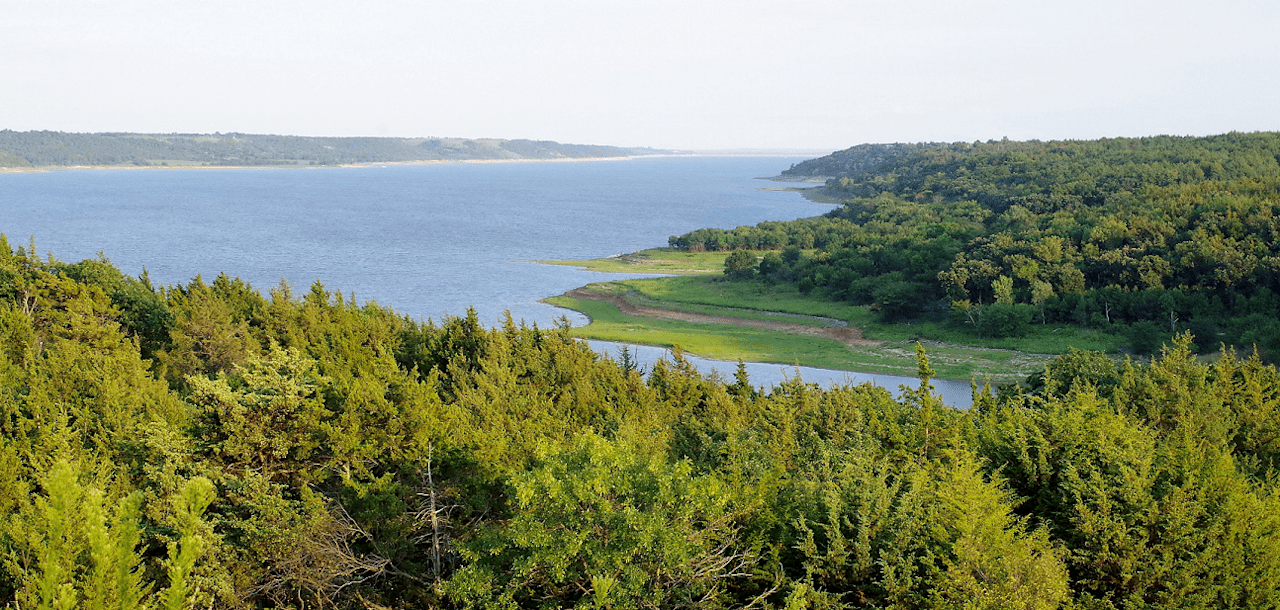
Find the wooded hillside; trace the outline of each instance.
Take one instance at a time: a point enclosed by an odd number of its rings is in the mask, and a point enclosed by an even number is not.
[[[1124,138],[1089,141],[959,143],[940,147],[930,145],[887,159],[874,169],[828,181],[825,192],[846,202],[825,216],[728,230],[703,229],[670,239],[670,245],[682,249],[780,251],[765,255],[757,267],[732,274],[741,279],[790,282],[820,298],[847,300],[875,307],[886,321],[950,318],[955,324],[983,336],[1018,336],[1034,324],[1082,326],[1128,336],[1135,352],[1149,353],[1179,332],[1192,331],[1201,350],[1215,351],[1221,341],[1248,349],[1256,345],[1269,360],[1280,354],[1280,133],[1233,133],[1205,138],[1179,137]]]
[[[1256,359],[1227,353],[1213,366],[1200,363],[1181,339],[1148,365],[1118,364],[1098,354],[1075,352],[1053,362],[1031,388],[981,391],[971,411],[948,409],[932,394],[927,354],[919,353],[920,382],[898,397],[871,385],[822,388],[793,379],[765,393],[741,373],[731,382],[703,377],[677,353],[646,372],[595,354],[560,328],[480,327],[474,315],[419,323],[373,304],[358,305],[317,283],[299,295],[282,284],[266,296],[227,276],[165,288],[123,275],[106,260],[60,263],[0,240],[0,603],[32,608],[1058,608],[1273,608],[1280,604],[1280,412],[1280,373]]]
[[[808,160],[795,164],[790,168],[781,172],[780,177],[787,179],[822,178],[826,179],[857,176],[874,171],[887,162],[910,153],[928,149],[944,147],[944,143],[892,143],[888,144],[862,144],[818,158]]]

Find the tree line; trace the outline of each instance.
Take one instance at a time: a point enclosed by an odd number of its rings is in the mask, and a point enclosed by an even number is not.
[[[732,380],[702,375],[676,350],[642,376],[634,365],[594,353],[561,327],[544,329],[511,321],[487,330],[469,315],[419,322],[315,284],[300,295],[283,283],[265,295],[227,275],[162,288],[123,274],[105,259],[64,263],[0,241],[0,602],[30,608],[1116,608],[1273,608],[1280,604],[1279,373],[1256,357],[1227,353],[1205,365],[1182,336],[1148,364],[1116,363],[1101,354],[1075,351],[1054,361],[1025,388],[979,389],[969,411],[944,406],[932,390],[928,355],[918,349],[919,382],[895,395],[871,384],[821,387],[794,378],[768,391],[752,385],[742,366]]]
[[[946,143],[891,143],[887,144],[862,144],[818,158],[800,162],[781,172],[780,177],[786,179],[802,179],[851,177],[874,171],[880,166],[893,159],[914,152],[927,149],[945,147]]]
[[[1025,334],[1030,324],[1075,324],[1128,335],[1138,351],[1149,352],[1178,333],[1191,330],[1201,349],[1213,350],[1222,341],[1260,348],[1265,359],[1280,356],[1280,239],[1280,133],[1234,133],[1209,137],[1164,137],[1042,142],[996,141],[925,147],[892,157],[872,171],[829,180],[825,192],[846,202],[824,216],[727,230],[703,229],[669,239],[679,250],[768,250],[754,274],[735,273],[738,278],[794,283],[802,292],[874,306],[888,322],[917,318],[947,318],[979,335],[1006,336]]]

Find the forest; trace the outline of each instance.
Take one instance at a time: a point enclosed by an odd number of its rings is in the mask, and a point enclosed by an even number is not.
[[[323,608],[346,609],[722,608],[1117,609],[1160,608],[1275,608],[1280,605],[1280,373],[1253,353],[1222,352],[1212,364],[1197,358],[1189,334],[1179,334],[1150,361],[1118,363],[1104,354],[1074,351],[1054,360],[1025,387],[976,387],[973,409],[945,407],[932,390],[928,353],[917,349],[918,382],[894,392],[871,385],[819,387],[797,377],[766,391],[740,371],[732,380],[701,375],[677,351],[643,371],[626,354],[610,360],[569,337],[567,325],[544,329],[513,321],[483,329],[474,314],[419,322],[315,284],[300,293],[283,283],[265,294],[227,275],[166,287],[125,275],[104,258],[67,263],[0,241],[0,601],[20,608]],[[984,204],[956,204],[959,234],[985,226]],[[882,200],[909,207],[916,198],[889,192]],[[1239,215],[1241,239],[1253,234],[1252,216]],[[917,204],[949,209],[943,194]],[[1238,198],[1222,195],[1222,223]],[[837,214],[824,222],[860,227]],[[946,288],[985,290],[966,281]],[[1138,247],[1125,232],[1115,244]]]
[[[824,216],[732,229],[702,229],[670,238],[670,246],[684,250],[743,250],[727,260],[726,275],[740,281],[787,282],[816,297],[872,306],[885,321],[942,320],[982,337],[1021,337],[1034,325],[1079,326],[1125,336],[1136,354],[1152,354],[1178,334],[1191,332],[1198,352],[1213,353],[1224,342],[1250,352],[1255,346],[1266,362],[1280,357],[1280,132],[1195,137],[1118,138],[1089,141],[995,141],[941,145],[863,145],[790,168],[783,177],[819,176],[843,170],[820,190],[844,203]]]
[[[929,149],[946,147],[945,143],[891,143],[889,144],[862,144],[818,158],[802,161],[781,172],[779,178],[786,180],[807,180],[848,178],[871,172],[891,160],[909,153]]]
[[[449,138],[315,137],[229,133],[205,134],[72,133],[45,131],[20,132],[0,129],[0,168],[31,168],[73,166],[224,166],[327,165],[387,162],[537,159],[623,157],[660,152],[655,150],[591,145],[564,144],[548,141]]]

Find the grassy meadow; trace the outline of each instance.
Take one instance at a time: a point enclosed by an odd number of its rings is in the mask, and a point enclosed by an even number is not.
[[[591,260],[568,260],[562,261],[542,260],[536,262],[548,264],[579,267],[593,271],[616,273],[643,273],[666,274],[722,274],[726,252],[684,252],[669,248],[653,248],[632,253]]]
[[[589,326],[573,329],[575,335],[589,339],[670,347],[678,346],[684,351],[711,359],[732,361],[739,360],[850,370],[847,348],[837,341],[732,325],[700,324],[625,315],[612,303],[559,296],[546,299],[548,303],[582,312],[593,320]]]
[[[915,371],[914,343],[924,343],[939,378],[990,380],[995,383],[1017,382],[1042,369],[1045,361],[1072,348],[1114,353],[1125,344],[1124,338],[1097,330],[1034,324],[1026,336],[1015,338],[980,337],[943,321],[922,321],[894,324],[880,323],[878,314],[865,306],[817,298],[800,293],[794,285],[756,281],[732,282],[723,279],[724,252],[683,252],[664,247],[589,261],[538,261],[543,263],[576,266],[601,272],[664,273],[673,276],[593,283],[587,289],[625,299],[632,304],[703,314],[729,316],[754,320],[778,320],[777,313],[788,314],[787,322],[821,325],[837,320],[860,328],[864,337],[876,345],[848,347],[834,340],[724,324],[699,324],[626,315],[611,303],[558,296],[545,301],[586,314],[593,322],[572,332],[583,338],[669,347],[675,345],[688,352],[711,359],[767,362],[876,373],[912,375]]]
[[[873,373],[913,376],[916,372],[914,345],[918,338],[887,341],[875,346],[848,347],[837,341],[742,326],[692,323],[625,315],[612,303],[560,296],[546,299],[548,303],[581,312],[591,318],[591,325],[572,329],[576,336],[587,339],[668,347],[679,346],[683,351],[713,360],[764,362]],[[1040,370],[1048,356],[1029,354],[1011,350],[979,348],[943,344],[923,339],[933,367],[939,378],[989,380],[996,385],[1019,381]],[[701,307],[698,312],[734,315],[742,312]]]

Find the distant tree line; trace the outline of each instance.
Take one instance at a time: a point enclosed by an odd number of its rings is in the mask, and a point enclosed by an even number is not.
[[[736,278],[795,283],[802,292],[874,306],[889,321],[944,315],[977,333],[1002,336],[1023,334],[1030,324],[1075,324],[1126,333],[1140,351],[1149,352],[1180,331],[1191,330],[1204,349],[1215,349],[1219,341],[1258,346],[1269,359],[1280,354],[1280,133],[1233,133],[1205,138],[1163,137],[1051,142],[992,142],[924,147],[884,162],[873,172],[829,180],[824,191],[845,199],[843,206],[819,217],[726,230],[703,229],[670,239],[670,245],[684,250],[768,250],[754,274],[732,273]]]
[[[731,381],[699,374],[677,350],[643,377],[633,366],[598,355],[561,328],[539,329],[508,320],[498,329],[482,329],[473,313],[435,323],[410,320],[373,303],[361,305],[317,283],[300,295],[283,283],[266,296],[228,276],[163,288],[123,275],[105,259],[64,263],[0,241],[0,605],[28,608],[526,609],[547,608],[677,609],[766,608],[1043,609],[1274,608],[1280,605],[1280,373],[1272,366],[1227,352],[1212,366],[1199,361],[1183,336],[1148,365],[1119,364],[1100,354],[1075,351],[1055,360],[1025,388],[979,389],[972,410],[949,409],[932,391],[928,354],[916,350],[920,381],[895,395],[869,384],[821,388],[795,377],[768,391],[753,386],[742,366]]]
[[[606,146],[563,144],[548,141],[444,138],[332,137],[312,137],[242,134],[195,134],[69,133],[46,131],[19,132],[0,130],[0,167],[29,167],[95,165],[118,166],[145,166],[178,163],[218,166],[295,165],[329,165],[355,163],[445,160],[482,160],[622,157],[655,152],[651,150]]]
[[[781,177],[791,179],[853,177],[872,172],[889,161],[910,153],[928,149],[946,147],[946,143],[891,143],[887,144],[862,144],[815,159],[811,159],[795,164],[790,168],[781,172]]]

